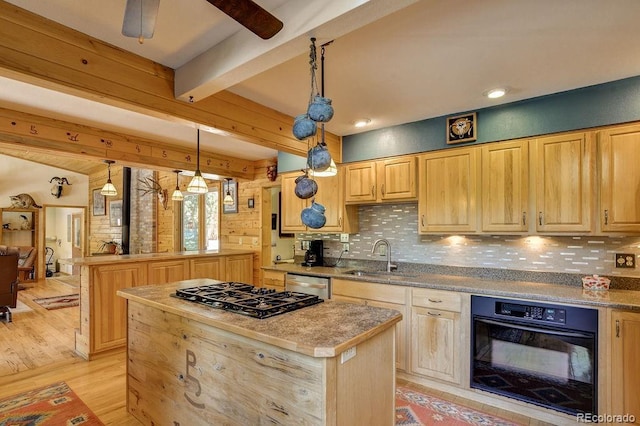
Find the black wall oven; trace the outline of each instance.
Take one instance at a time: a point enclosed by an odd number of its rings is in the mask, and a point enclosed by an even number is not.
[[[598,313],[595,309],[477,296],[472,297],[471,387],[545,407],[569,414],[586,413],[597,414],[597,341]]]

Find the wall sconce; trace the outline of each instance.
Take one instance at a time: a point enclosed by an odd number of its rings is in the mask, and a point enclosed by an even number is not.
[[[108,179],[101,191],[101,195],[108,196],[115,196],[117,195],[117,191],[115,187],[112,183],[110,175],[110,166],[116,162],[112,160],[104,160],[105,163],[108,164]]]
[[[175,170],[172,172],[176,173],[176,187],[172,194],[172,200],[175,201],[183,201],[184,197],[179,187],[179,175],[181,172],[181,170]]]
[[[233,179],[229,178],[225,178],[226,182],[226,190],[223,202],[224,205],[232,205],[234,204],[234,200],[231,194],[229,187],[229,182]]]
[[[249,198],[248,201],[248,208],[253,209],[255,206],[255,202],[254,198]]]

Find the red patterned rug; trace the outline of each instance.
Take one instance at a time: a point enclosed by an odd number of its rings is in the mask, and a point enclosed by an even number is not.
[[[396,386],[396,426],[426,426],[430,425],[457,426],[475,425],[480,426],[518,426],[518,424],[504,419],[430,396],[402,386]]]
[[[0,400],[0,425],[21,425],[53,426],[68,425],[97,426],[104,425],[97,417],[69,387],[65,382],[60,382],[48,386],[16,395]]]

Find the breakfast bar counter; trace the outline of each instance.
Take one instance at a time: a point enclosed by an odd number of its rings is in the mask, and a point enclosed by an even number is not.
[[[161,285],[130,288],[118,291],[118,295],[127,299],[128,410],[145,424],[305,424],[324,425],[353,424],[394,425],[395,373],[395,324],[403,318],[398,311],[368,306],[328,301],[267,318],[259,319],[174,297],[176,289],[220,283],[210,279],[195,279]]]

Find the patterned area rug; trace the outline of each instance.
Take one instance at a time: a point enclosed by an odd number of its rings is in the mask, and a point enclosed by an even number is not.
[[[66,295],[51,297],[34,299],[32,300],[47,309],[50,310],[63,308],[77,306],[79,305],[79,294],[70,294]]]
[[[430,396],[399,385],[396,389],[396,426],[426,426],[430,425],[455,426],[475,425],[480,426],[517,426],[518,424],[507,420],[484,413]]]
[[[105,425],[97,417],[69,387],[65,382],[60,382],[42,388],[22,393],[0,401],[0,425],[32,425],[45,426],[78,425],[86,426]]]

